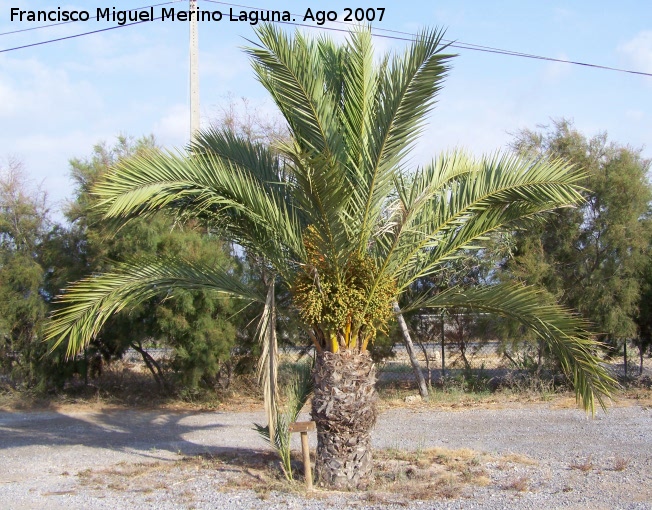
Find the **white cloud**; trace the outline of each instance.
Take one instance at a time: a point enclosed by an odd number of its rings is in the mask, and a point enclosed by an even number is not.
[[[558,21],[566,20],[574,16],[574,11],[571,10],[566,7],[557,7],[553,8],[553,14],[554,18]]]
[[[17,112],[17,96],[16,92],[13,87],[6,83],[0,82],[0,119],[10,117]]]
[[[113,110],[108,110],[103,96],[85,76],[77,77],[70,71],[36,58],[12,58],[0,56],[0,157],[13,155],[23,162],[29,175],[43,184],[53,202],[60,204],[70,193],[68,160],[72,157],[82,157],[89,154],[94,144],[103,139],[109,140],[118,133],[116,114]]]
[[[617,49],[620,54],[626,59],[628,63],[632,65],[635,71],[652,72],[652,31],[641,31],[634,38],[620,45]]]
[[[3,156],[10,155],[23,162],[28,175],[41,185],[47,192],[50,202],[57,211],[71,194],[71,184],[69,174],[69,159],[73,157],[84,157],[90,154],[94,144],[101,140],[111,140],[108,135],[97,132],[79,130],[79,129],[59,134],[37,133],[10,138],[8,147],[3,147]],[[62,219],[58,215],[56,219]]]
[[[25,120],[32,116],[45,115],[60,122],[64,118],[68,118],[76,112],[83,117],[93,110],[100,108],[102,104],[102,97],[89,82],[83,80],[73,81],[65,70],[53,68],[36,59],[17,60],[5,58],[0,60],[0,97],[11,102],[0,109],[0,116],[4,122],[3,128],[13,130],[25,128]],[[84,110],[80,113],[79,105],[84,105]]]
[[[561,62],[547,62],[543,71],[544,80],[549,83],[558,83],[571,74],[573,65]],[[562,53],[554,57],[560,60],[569,60],[568,56]]]
[[[515,100],[499,100],[495,97],[483,97],[453,93],[442,99],[442,103],[435,109],[414,153],[414,163],[425,164],[442,152],[458,149],[464,149],[478,156],[482,154],[490,154],[505,148],[511,137],[509,133],[529,124],[526,116]]]
[[[180,146],[188,142],[190,128],[189,105],[179,103],[171,106],[155,124],[152,130],[157,140],[161,145],[168,146]]]
[[[164,45],[149,45],[151,46],[138,47],[128,52],[119,50],[117,51],[103,51],[91,52],[85,60],[86,64],[73,63],[67,65],[75,67],[82,71],[91,70],[96,73],[108,74],[109,73],[129,73],[130,77],[136,74],[147,74],[159,71],[163,62],[168,62],[168,59],[179,58],[180,55],[176,54]]]
[[[211,83],[229,82],[241,75],[252,75],[249,61],[244,54],[239,48],[229,47],[213,47],[200,51],[199,58],[199,65],[202,81],[208,80]],[[219,54],[219,58],[215,57]]]
[[[641,110],[630,109],[626,110],[625,115],[628,119],[638,121],[642,120],[645,116],[645,113]]]
[[[429,16],[433,19],[437,20],[437,24],[444,27],[460,27],[468,24],[471,17],[469,15],[466,8],[457,3],[452,7],[443,7],[440,5],[434,4],[438,7],[432,7],[432,13],[425,11],[424,13],[424,20]],[[413,31],[419,30],[423,25],[418,22],[406,23],[406,27]]]

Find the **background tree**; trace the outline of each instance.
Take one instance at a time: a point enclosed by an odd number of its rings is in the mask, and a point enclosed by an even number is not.
[[[652,259],[648,259],[648,262],[643,272],[643,276],[641,286],[641,293],[639,301],[637,313],[635,319],[638,329],[637,337],[634,339],[634,343],[638,350],[639,360],[639,376],[643,374],[644,355],[652,349]]]
[[[40,343],[40,334],[47,311],[47,307],[41,294],[43,271],[38,261],[39,247],[50,223],[46,195],[42,190],[30,185],[20,161],[10,159],[0,170],[0,361],[2,369],[10,381],[32,385],[39,382],[39,359],[46,351]]]
[[[54,297],[70,281],[92,274],[111,270],[115,265],[128,260],[152,260],[160,257],[177,258],[235,268],[228,249],[223,242],[195,222],[174,222],[161,215],[134,221],[116,233],[111,232],[94,206],[98,199],[91,194],[92,187],[117,163],[160,151],[152,136],[135,140],[120,136],[114,145],[96,144],[90,157],[70,160],[71,176],[74,183],[74,197],[64,212],[71,225],[54,229],[45,242],[43,259],[48,269],[46,281],[47,294]],[[232,318],[239,306],[231,300],[218,300],[211,294],[198,290],[159,295],[114,316],[86,348],[81,370],[88,376],[88,360],[97,361],[98,357],[106,361],[120,359],[129,347],[137,351],[162,390],[171,391],[173,383],[184,393],[193,392],[202,387],[214,388],[221,374],[231,373],[224,366],[229,360],[236,337],[236,327]],[[176,380],[171,382],[165,368],[147,350],[155,346],[171,349],[170,367]]]
[[[637,319],[644,269],[649,260],[650,234],[649,208],[652,191],[647,175],[651,163],[642,158],[640,150],[609,142],[605,132],[589,139],[577,131],[569,121],[561,119],[546,129],[537,131],[523,130],[516,135],[512,148],[519,153],[538,158],[564,158],[585,171],[583,201],[579,208],[558,210],[547,222],[517,233],[514,256],[506,265],[513,275],[529,283],[542,285],[563,303],[580,312],[593,323],[602,340],[615,348],[624,341],[637,336]]]

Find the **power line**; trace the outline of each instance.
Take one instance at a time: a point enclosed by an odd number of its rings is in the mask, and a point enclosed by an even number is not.
[[[103,32],[126,27],[136,25],[150,21],[151,20],[143,20],[114,26],[87,32],[76,34],[59,38],[33,43],[16,47],[0,50],[0,53],[3,53],[17,50],[51,43],[66,40]],[[152,21],[161,19],[160,15],[159,17],[153,19]]]
[[[449,47],[466,50],[524,58],[567,64],[643,76],[652,77],[652,73],[582,62],[508,50],[458,41],[448,40],[443,40]],[[152,20],[138,21],[82,33],[1,50],[0,53],[8,52],[98,33],[161,19],[160,15]],[[409,38],[405,37],[371,33],[375,37],[404,41],[412,41],[417,35],[412,33],[380,28],[372,27],[371,31],[380,31],[411,36]],[[279,21],[275,23],[309,28],[348,33],[350,30],[331,27],[319,26],[303,23],[284,21]],[[260,7],[256,7],[213,0],[202,0],[211,3],[256,10],[260,10]],[[1,33],[0,36],[70,23],[71,21]],[[171,1],[132,9],[128,12],[174,3],[182,0]],[[334,22],[350,26],[354,24],[341,21]]]
[[[72,20],[68,21],[64,21],[35,27],[26,28],[0,33],[0,36],[2,36],[20,33],[30,31],[58,26],[73,23],[78,23],[80,20]],[[170,1],[146,6],[138,7],[131,9],[126,10],[125,12],[131,12],[170,4],[178,2],[182,0],[172,0]],[[98,16],[91,16],[88,20],[96,19]]]
[[[475,51],[540,60],[574,65],[644,76],[652,77],[652,73],[607,66],[544,56],[508,50],[458,41],[442,39],[448,46],[459,49]],[[371,34],[376,37],[404,41],[411,41],[418,35],[412,33],[380,28],[372,26],[371,31],[381,31],[411,36],[409,38],[379,34]],[[302,23],[285,21],[278,21],[277,23],[303,27],[348,33],[348,30]],[[255,7],[224,2],[216,0],[202,0],[211,3],[243,8],[250,9],[260,9],[259,7]],[[350,26],[355,24],[337,20],[332,22]],[[298,16],[296,13],[291,15]]]

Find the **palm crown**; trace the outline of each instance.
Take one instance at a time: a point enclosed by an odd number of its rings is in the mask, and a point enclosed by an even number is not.
[[[414,281],[437,272],[449,260],[478,245],[491,231],[518,226],[541,213],[580,202],[579,172],[560,161],[526,160],[500,155],[476,160],[460,152],[443,155],[424,168],[410,173],[403,169],[408,156],[422,130],[452,59],[441,42],[441,31],[423,31],[401,56],[374,57],[369,30],[356,29],[341,46],[326,38],[310,39],[297,32],[292,38],[270,24],[257,29],[260,43],[247,49],[257,78],[268,91],[287,122],[290,136],[271,148],[242,138],[227,130],[210,129],[200,133],[187,152],[144,155],[121,163],[94,190],[105,217],[120,224],[132,217],[165,211],[181,218],[196,217],[262,259],[272,271],[267,296],[260,296],[222,268],[191,265],[181,261],[138,261],[118,267],[114,272],[91,277],[70,286],[60,298],[66,306],[55,314],[47,335],[58,343],[68,341],[68,353],[75,353],[94,336],[110,314],[170,288],[207,288],[267,304],[261,333],[273,334],[273,285],[286,285],[318,351],[365,350],[392,317],[392,306]],[[613,382],[592,353],[595,345],[585,332],[583,322],[532,289],[512,284],[470,289],[451,289],[435,295],[424,294],[405,307],[465,307],[504,315],[524,322],[552,347],[575,384],[578,395],[589,408],[609,392]]]

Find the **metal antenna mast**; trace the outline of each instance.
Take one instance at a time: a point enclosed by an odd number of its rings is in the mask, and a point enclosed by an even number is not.
[[[196,0],[190,0],[190,138],[192,142],[200,129],[199,96],[199,80],[198,57],[198,9]]]

